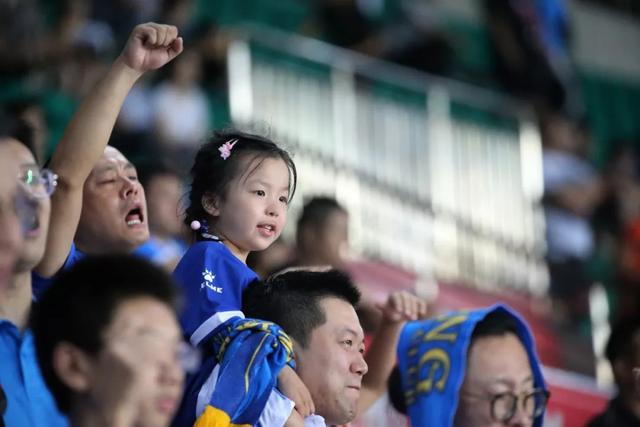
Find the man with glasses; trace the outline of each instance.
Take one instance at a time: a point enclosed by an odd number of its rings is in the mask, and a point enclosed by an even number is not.
[[[66,420],[58,412],[54,402],[42,379],[37,365],[32,336],[27,327],[27,321],[32,301],[31,280],[31,270],[41,259],[45,248],[50,206],[49,196],[54,187],[55,177],[51,174],[40,170],[36,163],[29,128],[25,123],[0,115],[0,188],[0,223],[9,225],[0,229],[0,248],[2,262],[0,266],[0,328],[0,384],[5,403],[2,418],[6,425],[34,426],[40,424],[42,418],[46,417],[48,426],[66,426]],[[1,243],[12,240],[21,242],[18,247]],[[9,265],[3,261],[11,257]]]
[[[396,407],[409,415],[412,425],[419,426],[465,427],[532,426],[541,427],[549,395],[536,354],[532,335],[523,320],[507,306],[497,305],[485,309],[449,313],[434,319],[407,323],[403,331],[398,349],[400,374],[395,376],[396,382],[391,382],[391,397]]]

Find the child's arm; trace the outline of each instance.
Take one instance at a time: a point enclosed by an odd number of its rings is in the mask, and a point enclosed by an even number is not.
[[[368,365],[368,371],[363,380],[360,398],[358,402],[358,415],[362,413],[372,405],[387,390],[387,381],[396,362],[396,347],[404,321],[415,320],[427,315],[427,301],[405,291],[391,293],[385,305],[378,305],[382,312],[382,319],[369,348],[365,358]]]
[[[298,412],[295,408],[292,411],[290,416],[284,425],[284,427],[304,427],[304,419]]]
[[[147,71],[159,68],[170,61],[182,51],[183,46],[176,27],[152,23],[137,25],[132,32],[123,51],[114,62],[106,75],[85,98],[69,124],[50,162],[50,167],[58,176],[58,187],[52,196],[50,221],[45,254],[40,263],[36,268],[36,272],[45,277],[50,277],[63,266],[75,234],[81,213],[83,185],[95,164],[103,153],[120,110],[126,96],[138,78]]]
[[[284,395],[295,403],[294,413],[296,412],[304,418],[315,412],[314,404],[309,391],[306,386],[301,380],[293,369],[289,366],[285,365],[278,375],[278,387]]]

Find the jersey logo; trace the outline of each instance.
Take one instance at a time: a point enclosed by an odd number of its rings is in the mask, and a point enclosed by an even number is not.
[[[205,270],[202,274],[204,280],[201,284],[200,290],[201,289],[208,288],[214,292],[222,294],[222,287],[214,286],[213,280],[214,281],[216,276],[210,271],[206,268]]]

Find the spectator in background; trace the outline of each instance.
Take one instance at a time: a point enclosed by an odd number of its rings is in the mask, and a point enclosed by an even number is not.
[[[8,112],[17,118],[27,123],[32,131],[33,152],[37,164],[43,165],[45,161],[45,155],[46,143],[48,139],[48,129],[44,111],[38,99],[34,98],[25,98],[13,101],[6,106]]]
[[[561,113],[553,113],[542,118],[543,157],[544,203],[546,225],[547,257],[550,275],[550,293],[556,306],[554,312],[560,316],[561,320],[576,327],[588,314],[588,294],[591,284],[585,270],[586,263],[592,255],[594,248],[594,236],[589,222],[595,208],[601,201],[604,193],[602,182],[598,174],[585,158],[586,150],[586,141],[579,136],[575,123],[571,119]]]
[[[491,42],[493,47],[497,77],[505,89],[516,96],[522,97],[533,103],[535,107],[542,109],[547,108],[559,109],[575,118],[584,115],[584,109],[569,53],[569,20],[567,8],[564,0],[484,0],[484,6]]]
[[[638,255],[640,251],[640,183],[638,173],[638,155],[632,142],[613,142],[613,152],[604,169],[605,196],[595,211],[592,222],[597,238],[597,253],[600,269],[596,272],[600,274],[598,278],[611,291],[612,315],[613,319],[632,316],[640,311],[640,263]]]
[[[111,255],[85,259],[61,274],[33,308],[32,325],[39,362],[44,377],[61,411],[68,415],[71,425],[79,427],[161,427],[168,426],[181,396],[184,374],[181,358],[184,348],[176,316],[176,288],[168,275],[146,261],[128,255]]]
[[[36,0],[23,0],[19,1],[0,1],[0,74],[3,78],[2,84],[14,78],[21,79],[27,73],[34,70],[40,70],[55,63],[66,56],[69,52],[73,35],[78,28],[74,4],[83,3],[75,0],[68,0],[60,2],[60,13],[52,21],[51,25],[47,25],[44,12],[45,8],[44,4]]]
[[[329,265],[339,269],[343,267],[344,260],[348,247],[348,236],[349,220],[348,211],[333,198],[329,197],[316,196],[306,202],[298,219],[296,231],[296,264],[301,266],[310,265]]]
[[[179,57],[169,70],[169,78],[162,82],[154,88],[152,96],[155,132],[157,138],[170,152],[181,170],[187,171],[200,144],[205,140],[209,127],[209,107],[206,95],[200,84],[201,74],[201,57],[197,50],[189,50]]]
[[[525,322],[507,306],[495,305],[487,308],[469,311],[453,312],[433,319],[408,323],[403,329],[398,348],[399,362],[399,374],[394,374],[390,383],[392,400],[399,411],[409,414],[411,425],[418,426],[461,427],[490,427],[497,426],[538,427],[542,426],[548,394],[537,355],[533,338]]]
[[[258,277],[265,279],[274,273],[292,264],[293,256],[293,248],[280,237],[269,247],[262,251],[256,251],[249,254],[247,258],[247,266],[256,273]]]
[[[181,176],[178,171],[171,167],[166,159],[149,159],[146,163],[141,165],[139,179],[145,190],[147,205],[149,214],[148,218],[150,237],[137,251],[138,254],[146,253],[145,258],[150,259],[154,264],[162,266],[171,273],[186,251],[187,246],[183,239],[186,234],[183,223],[180,217],[180,200],[184,192]]]
[[[606,349],[606,356],[611,364],[618,393],[603,413],[594,418],[587,427],[630,427],[640,425],[640,390],[637,388],[635,370],[640,364],[640,318],[636,312],[634,317],[622,319],[614,325]]]
[[[408,0],[399,2],[392,12],[381,2],[371,2],[352,0],[323,0],[318,3],[316,15],[315,30],[331,44],[355,50],[427,72],[443,75],[451,74],[452,51],[450,43],[441,31],[435,10],[428,1],[416,1]]]

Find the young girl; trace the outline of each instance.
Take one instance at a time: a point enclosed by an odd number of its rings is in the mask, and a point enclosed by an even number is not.
[[[191,172],[192,182],[185,222],[194,232],[195,243],[190,247],[174,271],[174,277],[181,286],[186,300],[181,320],[183,330],[193,345],[201,348],[204,353],[204,360],[199,372],[188,379],[187,390],[176,420],[181,425],[193,425],[194,420],[210,407],[214,389],[224,387],[218,354],[211,350],[220,340],[220,331],[233,330],[232,322],[245,317],[241,311],[243,289],[258,276],[246,266],[247,255],[251,252],[265,249],[277,239],[285,226],[288,204],[294,194],[297,178],[295,166],[288,153],[266,138],[239,132],[217,132],[197,153]],[[278,376],[278,388],[292,400],[286,399],[276,391],[272,392],[264,412],[284,414],[281,424],[292,414],[291,423],[313,412],[313,405],[308,390],[289,366],[285,366]],[[230,378],[231,382],[244,383],[243,378]],[[235,337],[224,338],[223,348]],[[297,410],[292,412],[293,401]]]

